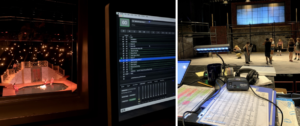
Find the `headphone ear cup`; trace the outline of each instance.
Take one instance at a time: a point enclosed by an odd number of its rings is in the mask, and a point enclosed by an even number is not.
[[[252,70],[247,74],[247,79],[250,85],[251,83],[251,85],[255,83],[253,82],[254,80],[253,76],[255,72],[256,71]]]
[[[239,70],[238,70],[235,75],[235,77],[239,77],[240,75],[239,74]]]
[[[248,82],[250,80],[252,75],[253,75],[253,70],[252,70],[247,74],[246,78]]]

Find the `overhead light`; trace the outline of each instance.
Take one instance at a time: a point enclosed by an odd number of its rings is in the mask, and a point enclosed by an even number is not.
[[[230,45],[228,44],[220,44],[216,45],[199,45],[194,47],[194,50],[198,52],[196,53],[202,53],[217,52],[229,52],[230,50]]]
[[[246,2],[250,2],[250,0],[246,0]]]
[[[225,0],[223,2],[223,4],[228,4],[228,2],[229,1]]]

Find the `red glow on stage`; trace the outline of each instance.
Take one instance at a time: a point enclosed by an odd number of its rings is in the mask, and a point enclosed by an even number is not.
[[[25,35],[28,33],[24,32]]]
[[[1,33],[3,33],[2,31]]]
[[[59,36],[61,34],[56,34]]]
[[[8,33],[8,31],[5,31],[5,33]]]

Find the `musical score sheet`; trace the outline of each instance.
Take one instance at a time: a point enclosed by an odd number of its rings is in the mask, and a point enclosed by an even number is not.
[[[202,123],[221,126],[269,126],[269,102],[258,97],[253,93],[251,89],[247,91],[228,91],[227,88],[223,88],[219,94],[214,98],[207,108],[202,111],[199,115],[198,123]],[[262,92],[257,92],[255,88],[252,89],[256,92],[256,94],[264,98],[268,99],[268,93]]]

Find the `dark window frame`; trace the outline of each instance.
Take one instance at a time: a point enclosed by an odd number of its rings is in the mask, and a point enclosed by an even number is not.
[[[0,125],[15,125],[29,123],[44,121],[62,118],[82,115],[88,113],[89,105],[88,77],[88,17],[87,11],[88,7],[87,1],[79,0],[78,3],[78,42],[76,47],[77,57],[77,72],[78,70],[77,79],[77,92],[71,93],[71,91],[55,92],[36,95],[26,95],[10,97],[4,97],[0,99]]]

